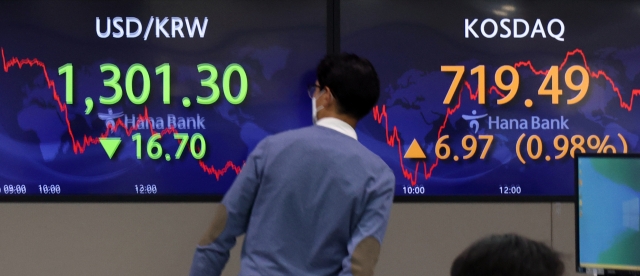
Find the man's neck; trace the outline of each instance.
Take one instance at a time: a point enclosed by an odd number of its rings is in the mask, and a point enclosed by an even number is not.
[[[323,117],[316,122],[316,125],[332,129],[343,134],[348,136],[356,140],[358,140],[356,131],[353,127],[344,121],[340,119],[333,117]]]
[[[332,113],[317,119],[321,119],[326,117],[330,117],[338,119],[348,124],[354,129],[356,128],[356,126],[357,122],[359,121],[352,117],[347,115],[341,114]]]

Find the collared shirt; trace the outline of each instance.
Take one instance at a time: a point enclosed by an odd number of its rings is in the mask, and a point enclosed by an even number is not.
[[[321,126],[332,129],[350,137],[356,140],[358,140],[356,132],[352,126],[345,122],[339,119],[331,117],[324,117],[326,118],[319,119],[316,124],[320,126]]]
[[[324,118],[315,125],[270,136],[261,141],[248,157],[245,164],[219,206],[219,211],[210,229],[195,251],[190,276],[220,275],[229,257],[229,250],[235,245],[237,236],[246,234],[242,250],[240,275],[296,275],[331,276],[371,275],[385,232],[393,199],[395,184],[394,174],[384,161],[356,140],[355,131],[344,122],[335,118]]]

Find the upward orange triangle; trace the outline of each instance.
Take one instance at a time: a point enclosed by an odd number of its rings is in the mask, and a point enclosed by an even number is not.
[[[408,149],[404,156],[404,158],[417,159],[425,159],[426,157],[423,150],[422,149],[418,143],[416,139],[414,139]]]

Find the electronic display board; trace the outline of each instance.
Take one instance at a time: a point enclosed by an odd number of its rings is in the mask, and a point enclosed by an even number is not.
[[[343,0],[340,7],[341,50],[370,58],[380,76],[382,95],[371,115],[359,124],[358,131],[361,142],[381,156],[393,169],[397,178],[396,196],[413,200],[445,198],[497,199],[570,200],[573,193],[573,159],[577,153],[638,153],[639,122],[640,112],[634,102],[640,93],[640,37],[634,35],[640,31],[640,3],[629,1],[416,1],[411,0],[377,1]]]
[[[280,1],[278,5],[260,1],[8,1],[0,3],[0,50],[2,66],[0,73],[0,157],[0,200],[54,198],[72,200],[170,198],[210,200],[219,199],[227,190],[239,172],[249,152],[267,135],[311,124],[311,103],[306,93],[307,86],[315,80],[314,68],[326,52],[326,3],[322,1]]]

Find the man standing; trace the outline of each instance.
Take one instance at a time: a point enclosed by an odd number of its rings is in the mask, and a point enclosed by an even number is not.
[[[312,101],[314,125],[270,136],[261,141],[249,156],[242,170],[220,204],[211,226],[197,247],[191,269],[191,276],[220,275],[229,257],[229,251],[235,244],[237,236],[246,234],[241,257],[241,275],[372,275],[386,229],[394,193],[395,179],[391,170],[381,159],[358,142],[355,130],[356,123],[369,113],[379,98],[380,88],[378,76],[370,62],[353,54],[342,54],[326,56],[317,67],[317,81],[308,91]]]

